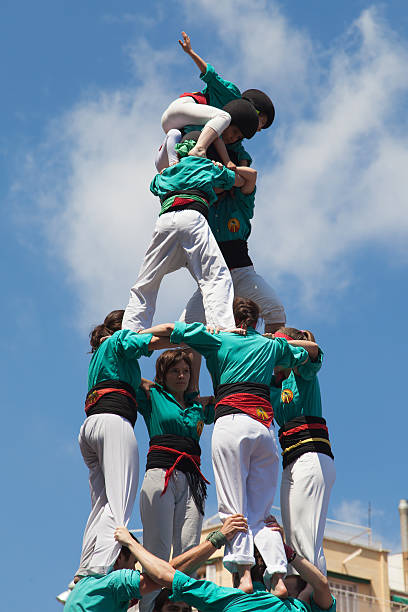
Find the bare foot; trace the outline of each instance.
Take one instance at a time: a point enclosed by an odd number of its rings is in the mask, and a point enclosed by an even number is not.
[[[187,154],[190,156],[196,156],[205,158],[206,156],[206,149],[201,147],[195,146],[190,150],[191,151]]]
[[[238,566],[238,572],[240,576],[240,579],[238,588],[248,594],[253,593],[253,586],[250,571],[250,569],[242,566]]]
[[[276,596],[282,599],[284,599],[288,598],[288,592],[282,578],[282,574],[275,574],[272,576],[271,589],[271,593]]]

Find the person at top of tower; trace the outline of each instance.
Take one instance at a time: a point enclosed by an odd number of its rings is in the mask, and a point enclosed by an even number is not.
[[[231,277],[215,239],[207,223],[208,209],[217,199],[216,190],[230,189],[235,185],[244,187],[248,178],[248,167],[238,167],[236,173],[205,158],[187,155],[196,142],[192,140],[175,145],[179,152],[180,161],[155,176],[150,186],[151,191],[161,199],[161,208],[152,239],[147,251],[135,285],[131,288],[130,299],[124,315],[123,327],[138,331],[150,326],[154,313],[157,294],[164,275],[186,266],[199,285],[203,298],[207,321],[223,329],[234,327],[234,321],[232,311],[233,291]]]
[[[156,166],[159,171],[176,162],[175,144],[181,140],[181,130],[189,131],[204,126],[196,145],[190,154],[205,157],[208,146],[213,142],[224,165],[230,168],[235,168],[229,157],[226,147],[238,143],[244,138],[252,138],[256,132],[271,125],[275,112],[272,102],[268,96],[259,90],[248,90],[243,96],[236,85],[221,78],[210,64],[206,62],[192,49],[190,39],[186,33],[182,31],[183,41],[178,41],[184,51],[191,57],[198,67],[206,86],[202,92],[191,92],[185,93],[171,103],[162,116],[162,127],[166,134],[166,138],[156,157]],[[251,158],[240,145],[238,151],[239,162],[246,160],[251,161]]]

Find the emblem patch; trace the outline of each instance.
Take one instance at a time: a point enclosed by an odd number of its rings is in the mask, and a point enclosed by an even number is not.
[[[283,403],[288,404],[293,400],[293,393],[291,389],[283,389],[281,395],[281,400]]]
[[[240,229],[240,223],[238,219],[236,218],[230,218],[227,223],[228,229],[230,232],[235,233]]]
[[[204,422],[200,420],[200,421],[197,422],[197,433],[200,438],[201,435],[203,430],[204,424]]]
[[[258,418],[262,420],[267,420],[268,418],[268,416],[265,410],[264,409],[259,407],[256,411]]]

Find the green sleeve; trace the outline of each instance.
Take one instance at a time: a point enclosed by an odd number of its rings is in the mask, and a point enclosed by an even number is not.
[[[224,79],[217,74],[214,68],[211,64],[207,63],[207,69],[205,73],[201,73],[200,77],[207,85],[208,90],[212,89],[218,97],[226,98],[224,105],[232,100],[241,98],[241,92],[235,84]]]
[[[285,368],[293,368],[298,367],[308,360],[308,354],[306,350],[300,347],[292,346],[283,338],[276,338],[271,342],[274,342],[276,364]]]
[[[253,161],[251,156],[242,145],[242,140],[241,140],[234,143],[227,145],[227,150],[230,150],[234,152],[238,157],[238,162],[242,160],[246,160],[248,161],[250,166],[252,165],[252,161]]]
[[[152,338],[152,334],[140,334],[124,328],[118,335],[117,341],[118,343],[118,352],[127,359],[138,359],[142,356],[150,356],[153,352],[149,350],[148,346]]]
[[[222,188],[226,190],[230,189],[234,186],[235,180],[235,176],[236,178],[235,172],[229,169],[224,166],[220,168],[214,165],[213,166],[213,175],[212,186]]]
[[[317,374],[321,368],[323,359],[323,351],[319,348],[318,356],[316,361],[312,361],[310,359],[303,365],[297,366],[297,372],[303,379],[308,380],[312,380]]]
[[[128,569],[119,570],[112,573],[112,579],[110,582],[110,587],[113,591],[116,599],[118,603],[128,601],[134,598],[141,599],[140,586],[140,571]]]
[[[174,329],[170,337],[170,342],[176,344],[185,343],[192,348],[193,348],[206,357],[218,351],[218,350],[221,345],[221,340],[218,334],[212,334],[208,332],[203,324],[199,323],[194,323],[188,324],[178,321],[174,325]]]
[[[207,404],[203,412],[204,412],[204,423],[207,425],[214,423],[215,413],[215,404],[211,403],[213,404]]]
[[[156,175],[152,180],[150,186],[150,191],[156,196],[160,195],[159,194],[157,182],[158,178],[161,175]]]
[[[236,589],[225,587],[221,587],[210,581],[202,580],[196,580],[176,570],[173,580],[171,601],[183,601],[190,605],[195,607],[202,612],[220,612],[235,599],[244,593]]]
[[[136,392],[136,399],[138,407],[138,412],[145,418],[151,413],[152,407],[151,402],[148,398],[144,390],[140,386]]]

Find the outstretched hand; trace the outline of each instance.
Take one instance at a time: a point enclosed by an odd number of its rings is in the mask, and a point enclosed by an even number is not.
[[[220,530],[229,542],[238,532],[246,532],[248,529],[247,521],[243,515],[239,514],[228,516]]]
[[[191,43],[190,41],[190,37],[185,33],[187,32],[182,31],[182,33],[183,41],[179,39],[178,41],[184,52],[188,53],[189,55],[192,51]]]

